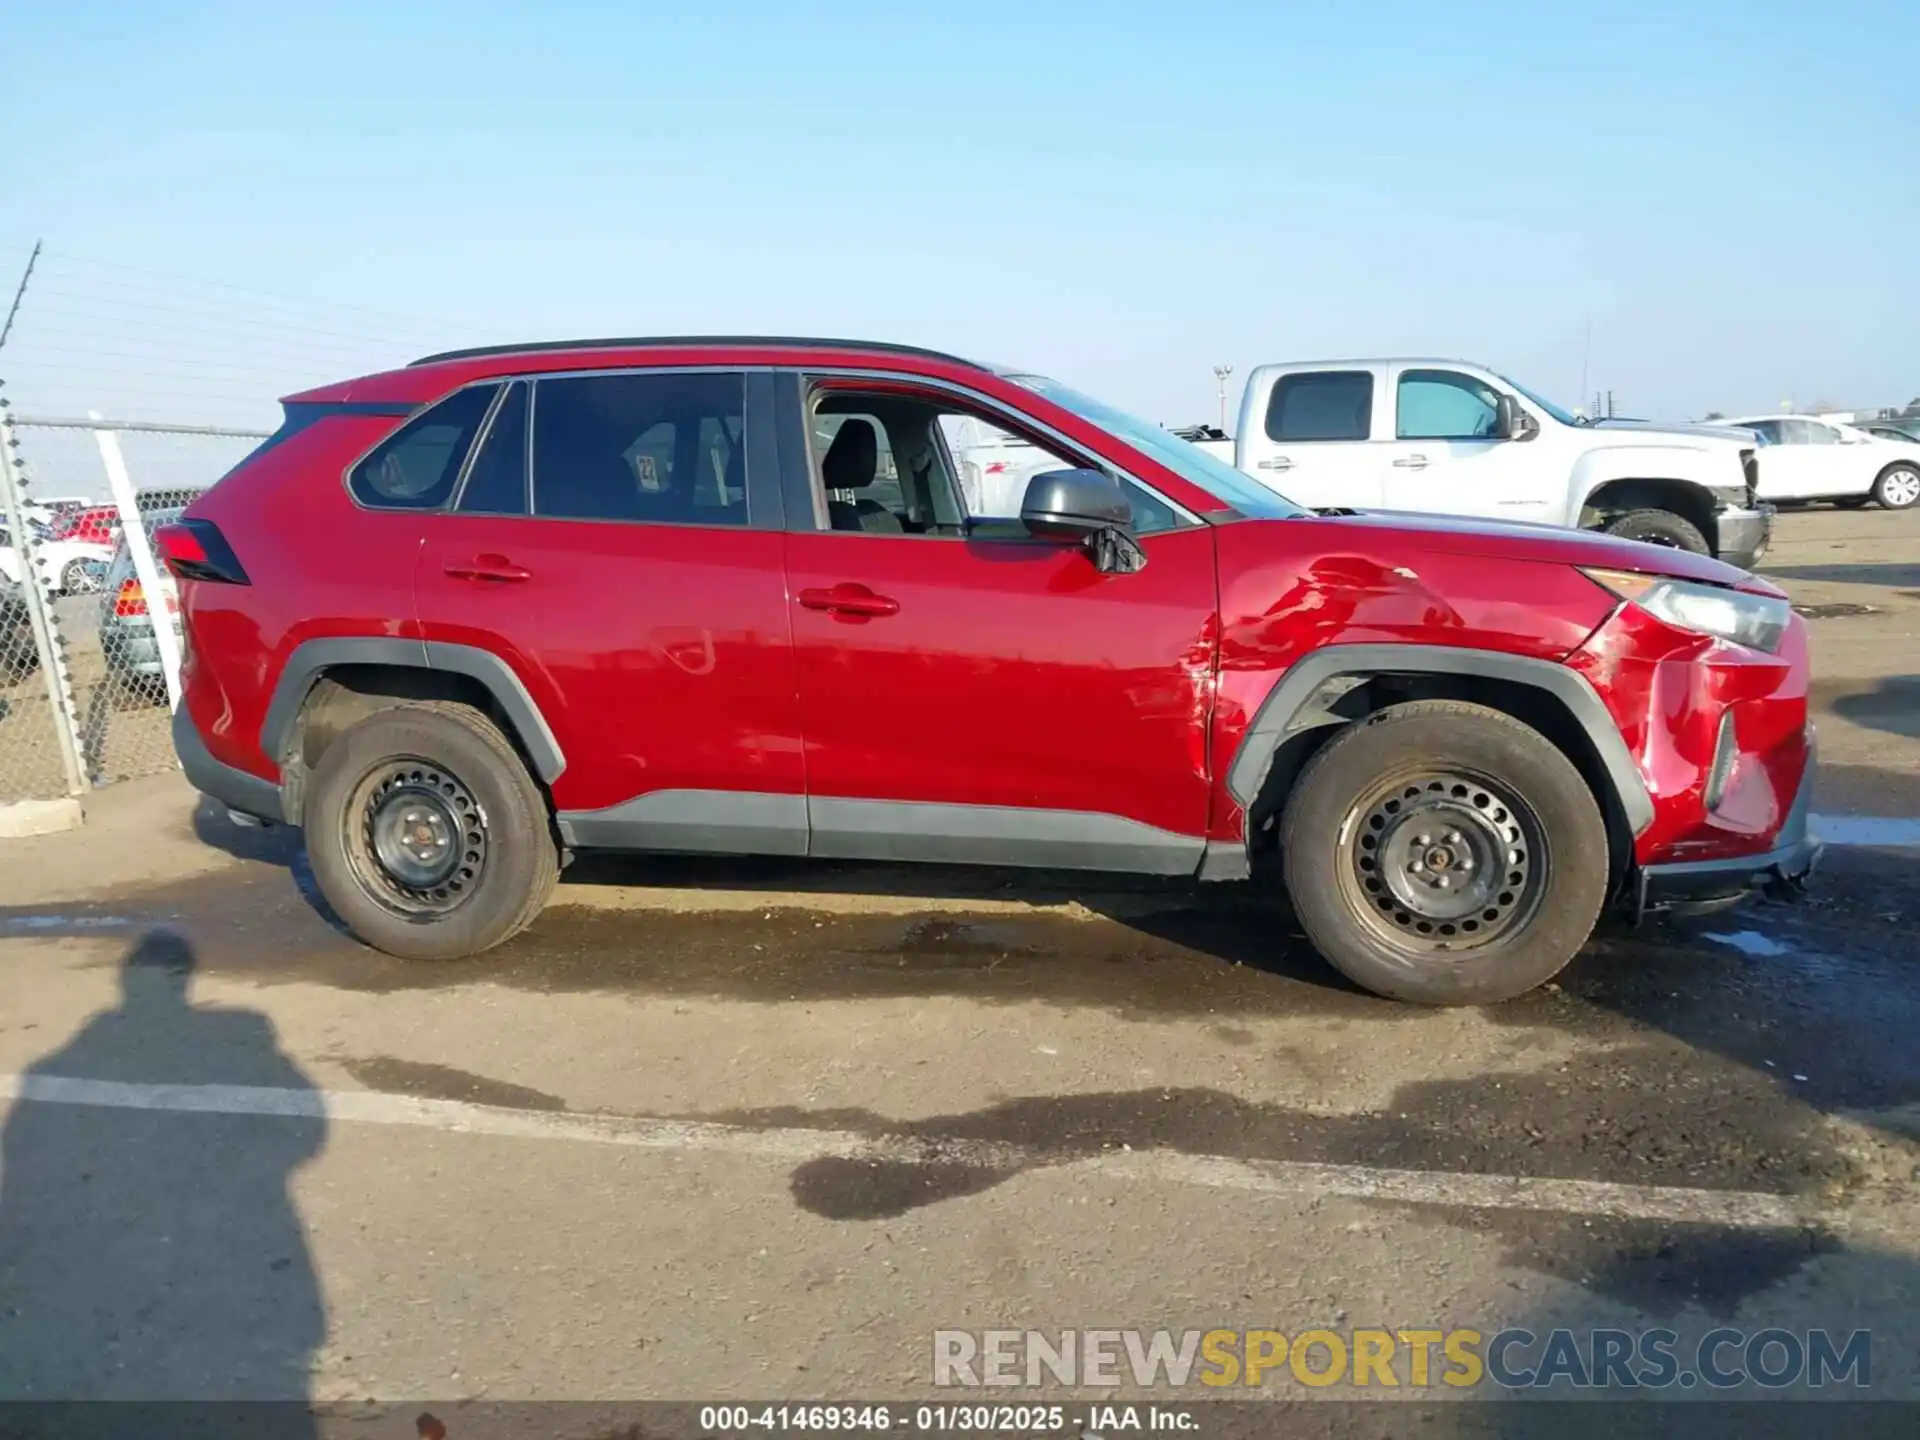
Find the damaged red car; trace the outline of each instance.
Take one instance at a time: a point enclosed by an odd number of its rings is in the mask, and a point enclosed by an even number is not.
[[[732,337],[592,340],[459,351],[288,398],[280,430],[161,534],[166,563],[179,581],[186,651],[174,739],[188,778],[237,813],[303,829],[314,878],[336,912],[365,942],[399,956],[442,959],[486,951],[534,920],[571,855],[603,849],[1039,866],[1283,884],[1313,946],[1360,986],[1414,1002],[1475,1004],[1524,993],[1567,965],[1610,904],[1631,914],[1732,903],[1763,882],[1798,882],[1816,858],[1805,820],[1812,775],[1806,628],[1774,585],[1700,555],[1586,533],[1395,514],[1310,513],[1174,436],[1051,380],[924,350],[848,341]]]

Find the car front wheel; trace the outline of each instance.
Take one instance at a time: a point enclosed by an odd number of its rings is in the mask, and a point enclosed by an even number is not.
[[[558,856],[545,799],[510,742],[487,718],[467,705],[427,701],[382,711],[356,724],[329,746],[314,769],[302,817],[310,863],[322,895],[356,936],[376,948],[407,959],[440,960],[471,956],[501,943],[529,923],[547,901],[558,876]]]
[[[1682,516],[1670,511],[1654,509],[1639,509],[1617,517],[1604,526],[1604,532],[1618,537],[1706,555],[1711,553],[1711,547],[1700,529]]]
[[[1328,961],[1360,986],[1392,998],[1427,1004],[1477,1004],[1509,999],[1544,983],[1572,960],[1598,921],[1609,878],[1606,826],[1591,790],[1569,759],[1540,733],[1497,709],[1459,701],[1423,701],[1388,707],[1351,726],[1317,753],[1298,780],[1282,816],[1283,866],[1292,904],[1309,939]]]

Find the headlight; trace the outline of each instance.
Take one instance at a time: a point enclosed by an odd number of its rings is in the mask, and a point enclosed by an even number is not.
[[[1766,652],[1777,651],[1792,611],[1788,600],[1670,578],[1623,571],[1586,569],[1581,572],[1605,589],[1675,627],[1710,635]]]

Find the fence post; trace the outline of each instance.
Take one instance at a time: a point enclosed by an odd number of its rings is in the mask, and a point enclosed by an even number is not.
[[[8,399],[0,395],[0,500],[20,564],[22,593],[28,610],[70,796],[80,796],[89,786],[81,758],[78,721],[64,648],[59,642],[58,619],[51,601],[50,587],[41,571],[24,507],[25,492],[24,471]]]
[[[180,700],[180,649],[171,614],[167,609],[150,540],[115,431],[102,428],[93,431],[122,524],[122,532],[151,617],[170,707],[177,708]]]

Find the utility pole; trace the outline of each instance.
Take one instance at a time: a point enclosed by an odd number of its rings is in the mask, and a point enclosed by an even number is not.
[[[37,239],[28,259],[11,304],[3,323],[0,323],[0,347],[4,345],[19,311],[23,297],[26,291],[44,241]]]
[[[1586,321],[1582,360],[1581,378],[1578,389],[1575,393],[1584,395],[1589,378],[1592,331],[1592,319],[1590,313]]]
[[[1217,381],[1219,400],[1219,428],[1224,432],[1226,419],[1227,397],[1227,381],[1234,368],[1231,364],[1217,364],[1212,367],[1212,372]]]

